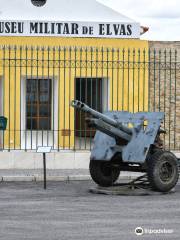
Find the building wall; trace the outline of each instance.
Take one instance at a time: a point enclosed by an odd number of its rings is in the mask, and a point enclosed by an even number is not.
[[[164,127],[170,130],[165,137],[166,148],[180,149],[180,129],[179,125],[180,117],[180,80],[179,68],[180,56],[180,42],[150,42],[138,40],[95,39],[44,38],[14,37],[1,37],[0,64],[0,98],[2,103],[3,97],[2,88],[5,94],[4,112],[6,116],[11,115],[9,128],[10,126],[11,131],[6,131],[5,136],[5,144],[8,149],[10,141],[10,147],[20,149],[20,133],[14,133],[14,124],[16,125],[16,129],[20,129],[20,114],[21,110],[20,105],[20,98],[22,97],[20,91],[20,81],[28,74],[31,78],[31,74],[37,77],[37,75],[42,76],[42,68],[37,72],[36,66],[31,73],[31,68],[26,66],[26,52],[22,49],[22,56],[24,64],[20,72],[18,67],[13,65],[9,68],[8,59],[6,62],[7,66],[3,68],[3,58],[15,60],[15,52],[9,53],[8,48],[9,45],[42,47],[43,46],[63,46],[70,47],[74,46],[95,47],[100,47],[117,48],[121,49],[126,48],[126,50],[135,48],[135,59],[138,60],[138,48],[142,52],[151,49],[150,54],[145,54],[145,62],[150,56],[150,69],[148,66],[145,70],[137,70],[133,71],[131,66],[129,73],[125,70],[125,78],[129,77],[131,82],[134,73],[136,87],[140,74],[140,104],[138,99],[139,95],[135,95],[133,100],[131,96],[138,90],[135,88],[132,95],[132,81],[127,89],[128,82],[125,83],[124,94],[124,110],[133,110],[133,102],[135,102],[135,111],[140,110],[148,110],[148,96],[149,98],[149,109],[152,111],[165,111],[166,115]],[[70,120],[72,132],[74,128],[74,110],[66,111],[69,107],[70,100],[74,98],[74,84],[75,72],[70,75],[63,68],[59,71],[54,73],[46,68],[43,75],[56,75],[57,81],[61,83],[59,90],[60,101],[59,104],[61,112],[65,110],[65,116],[62,114],[63,122],[65,118],[65,127],[69,128],[68,121]],[[70,151],[68,150],[63,152],[48,154],[48,168],[88,168],[89,158],[89,151]],[[13,151],[9,153],[5,152],[0,154],[0,168],[41,168],[41,156],[35,153],[28,153]],[[116,70],[109,70],[109,78],[111,79],[110,94],[114,93],[114,99],[118,99],[121,101],[111,101],[110,108],[122,110],[122,96],[116,96],[119,94],[115,90],[117,86]],[[63,137],[59,134],[60,147],[63,147],[65,139],[65,146],[69,148],[69,137]],[[74,135],[72,134],[70,140],[70,145],[73,150],[74,144]],[[86,76],[84,71],[77,70],[77,75]],[[92,74],[89,69],[86,74],[97,76],[97,72]],[[16,59],[20,58],[20,53],[18,49]],[[36,61],[37,55],[35,50],[33,57]],[[28,58],[31,58],[31,51],[28,51]],[[68,87],[71,85],[70,99]],[[143,65],[144,58],[141,54],[141,61]],[[98,76],[102,78],[102,73],[98,72]],[[60,128],[63,129],[64,127],[60,121]],[[4,53],[2,46],[7,47]],[[0,110],[1,114],[3,113],[2,104]],[[132,66],[133,54],[130,58]],[[65,59],[70,57],[68,52]],[[16,95],[16,104],[13,100]],[[111,62],[112,55],[108,57]],[[59,59],[56,54],[54,59]],[[113,57],[117,60],[117,54]],[[104,55],[104,61],[108,60]],[[76,59],[80,60],[79,54]],[[126,54],[125,58],[127,61],[128,57]],[[130,103],[128,107],[127,100]],[[42,54],[37,57],[41,58]],[[102,55],[97,58],[101,59]],[[111,80],[113,75],[114,81]],[[64,106],[64,98],[65,100],[65,109]],[[51,54],[50,58],[54,58]],[[72,55],[73,59],[76,56]],[[156,61],[156,66],[153,65]],[[64,72],[66,77],[64,79]],[[44,57],[47,59],[47,55]],[[19,60],[16,62],[19,64]]]
[[[179,66],[180,58],[180,41],[150,41],[149,46],[151,50],[150,57],[150,62],[151,62],[149,78],[150,102],[150,109],[153,111],[161,111],[165,112],[165,121],[163,125],[167,132],[164,138],[166,148],[174,149],[179,151],[180,147],[180,128],[179,124],[180,118],[180,65]],[[154,62],[157,62],[155,67]]]
[[[25,45],[32,46],[79,46],[102,47],[102,46],[107,47],[112,47],[116,48],[118,47],[123,48],[127,48],[146,49],[148,46],[148,41],[144,40],[134,39],[124,39],[98,38],[69,38],[49,37],[4,37],[0,37],[1,41],[1,45],[8,45],[27,46]]]
[[[117,85],[119,81],[119,89],[122,89],[122,82],[118,80],[117,68],[112,67],[107,70],[101,68],[93,69],[89,67],[87,69],[73,68],[70,70],[68,66],[64,66],[58,67],[59,58],[65,61],[70,61],[75,59],[80,62],[84,60],[91,62],[101,61],[118,63],[118,57],[117,52],[113,52],[112,48],[117,49],[125,49],[124,62],[130,61],[132,66],[133,61],[139,61],[143,62],[148,60],[148,42],[139,40],[102,39],[61,38],[41,37],[0,37],[1,48],[0,53],[1,66],[0,64],[0,75],[3,80],[4,103],[3,104],[4,114],[8,119],[7,131],[5,131],[5,140],[4,147],[8,149],[22,149],[22,140],[25,136],[25,125],[23,116],[25,115],[23,103],[25,87],[22,83],[27,78],[53,78],[55,87],[56,95],[57,108],[53,109],[55,116],[61,114],[58,122],[54,123],[59,130],[58,134],[55,138],[56,144],[56,148],[74,148],[74,109],[70,107],[70,102],[74,97],[75,90],[74,81],[75,77],[92,77],[107,78],[109,81],[109,109],[114,110],[144,111],[148,110],[148,69],[139,69],[134,70],[133,66],[126,67],[123,74],[121,68],[118,76],[124,75],[124,89],[123,96],[117,92]],[[102,47],[111,49],[108,55],[99,53],[97,55],[93,47],[101,49]],[[93,48],[92,50],[89,50],[87,56],[85,50],[78,51],[76,56],[73,46]],[[62,136],[62,130],[70,130],[70,136]],[[65,51],[58,51],[58,46],[67,48]],[[141,54],[139,59],[138,51],[142,52],[146,49],[146,55]],[[56,67],[49,67],[47,62],[56,64]],[[42,67],[42,58],[47,64]],[[48,54],[48,46],[51,48]],[[45,52],[41,49],[45,47]],[[92,60],[92,51],[94,52]],[[39,46],[39,51],[36,50]],[[123,102],[123,110],[122,107],[122,100]]]

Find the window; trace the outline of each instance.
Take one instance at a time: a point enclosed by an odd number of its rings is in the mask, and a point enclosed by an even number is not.
[[[76,99],[81,101],[85,103],[94,109],[100,112],[102,112],[102,85],[103,79],[101,78],[76,78]],[[87,137],[93,137],[95,133],[95,129],[89,128],[87,124],[85,119],[89,117],[90,117],[90,115],[86,113],[84,113],[80,111],[76,111],[76,128],[75,130],[76,136]]]
[[[26,129],[29,130],[51,130],[51,92],[52,84],[50,79],[27,79],[26,86]]]

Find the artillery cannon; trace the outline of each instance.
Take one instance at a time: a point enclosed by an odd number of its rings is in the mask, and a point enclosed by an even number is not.
[[[168,192],[176,185],[179,176],[178,171],[178,162],[176,156],[170,151],[163,150],[162,140],[160,138],[160,134],[166,132],[161,128],[161,124],[164,118],[164,112],[143,112],[133,113],[122,111],[108,111],[103,114],[94,110],[81,101],[73,100],[71,103],[72,107],[84,112],[88,113],[93,117],[87,119],[89,127],[95,127],[97,130],[95,135],[93,148],[91,152],[89,168],[92,179],[100,186],[112,186],[114,182],[119,178],[120,171],[125,171],[146,172],[150,185],[154,190],[162,192]]]

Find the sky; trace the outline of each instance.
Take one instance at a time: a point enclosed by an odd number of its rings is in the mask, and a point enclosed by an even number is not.
[[[141,26],[145,26],[149,27],[149,31],[140,38],[143,39],[151,40],[170,41],[180,41],[180,0],[97,0],[100,2],[127,16],[128,17],[133,19],[138,22],[140,22]]]

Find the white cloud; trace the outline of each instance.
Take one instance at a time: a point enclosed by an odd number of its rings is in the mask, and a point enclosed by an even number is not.
[[[147,26],[150,28],[148,33],[143,35],[142,39],[157,40],[165,40],[163,41],[172,40],[180,40],[180,0],[126,0],[122,1],[116,0],[98,0],[98,1],[107,5],[118,11],[123,14],[140,22],[142,26]]]

